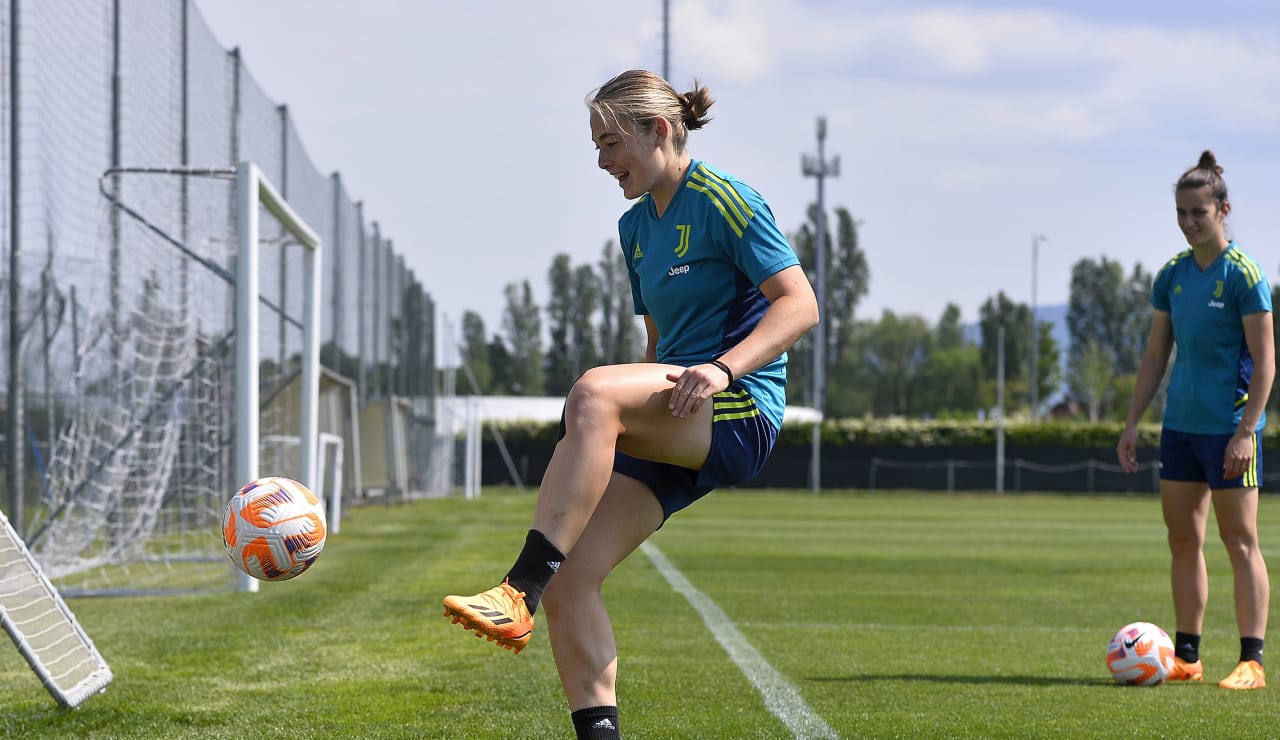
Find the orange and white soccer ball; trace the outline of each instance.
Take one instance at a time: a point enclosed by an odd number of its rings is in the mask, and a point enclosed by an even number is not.
[[[1122,685],[1151,686],[1161,684],[1174,667],[1174,645],[1166,632],[1155,624],[1140,621],[1127,624],[1114,634],[1108,645],[1106,657],[1107,666],[1115,680]]]
[[[223,516],[224,546],[233,563],[241,570],[258,580],[279,581],[291,579],[306,571],[319,556],[326,542],[327,530],[325,513],[319,499],[303,484],[285,477],[264,477],[245,485],[229,501]]]

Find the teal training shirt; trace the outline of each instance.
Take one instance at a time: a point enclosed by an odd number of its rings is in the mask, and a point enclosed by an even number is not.
[[[636,314],[651,316],[659,332],[657,361],[688,367],[715,359],[745,338],[759,322],[770,304],[757,286],[772,275],[799,262],[792,247],[777,226],[767,203],[757,192],[738,179],[694,159],[662,218],[658,218],[651,197],[644,195],[619,219],[620,244],[626,259]],[[786,353],[739,380],[751,394],[761,412],[779,428],[785,406]]]
[[[1155,309],[1170,313],[1176,352],[1168,389],[1163,425],[1169,429],[1194,434],[1233,434],[1242,416],[1254,365],[1245,338],[1241,317],[1272,309],[1271,288],[1261,267],[1232,240],[1224,253],[1201,271],[1190,248],[1180,253],[1163,266],[1155,278],[1150,301]],[[1265,427],[1265,412],[1259,420],[1256,431]]]

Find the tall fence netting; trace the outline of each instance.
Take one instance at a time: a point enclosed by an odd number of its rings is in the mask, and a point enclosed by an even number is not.
[[[0,172],[7,194],[0,204],[3,250],[0,260],[3,404],[5,478],[0,503],[50,576],[65,589],[99,593],[220,588],[231,585],[218,531],[223,503],[244,482],[232,480],[236,249],[235,166],[251,160],[323,242],[320,432],[344,437],[341,489],[345,497],[430,495],[446,492],[432,466],[444,466],[428,400],[435,395],[433,306],[417,278],[336,173],[323,174],[310,159],[288,111],[261,88],[236,51],[222,48],[190,0],[45,0],[15,4],[0,1],[0,83],[5,103],[0,118]],[[261,216],[260,428],[266,442],[261,464],[286,466],[298,457],[287,441],[296,406],[303,298],[303,248],[264,210]],[[361,424],[400,429],[362,440]]]

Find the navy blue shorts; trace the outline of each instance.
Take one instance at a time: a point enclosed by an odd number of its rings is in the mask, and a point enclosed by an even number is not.
[[[657,497],[663,509],[663,521],[718,487],[746,483],[757,475],[773,450],[778,430],[756,408],[749,393],[735,384],[733,388],[713,396],[714,410],[711,447],[701,471],[640,459],[618,452],[615,456],[614,471],[645,483]]]
[[[1210,489],[1257,488],[1262,475],[1261,442],[1261,432],[1254,432],[1254,455],[1243,475],[1231,478],[1223,478],[1223,467],[1226,447],[1233,434],[1192,434],[1163,428],[1160,445],[1161,479],[1173,481],[1206,482]]]

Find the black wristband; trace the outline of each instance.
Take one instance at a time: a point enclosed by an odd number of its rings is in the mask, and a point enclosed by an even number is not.
[[[727,388],[733,385],[735,378],[730,368],[723,362],[717,359],[713,359],[708,363],[715,366],[726,374],[728,378],[728,384]]]

